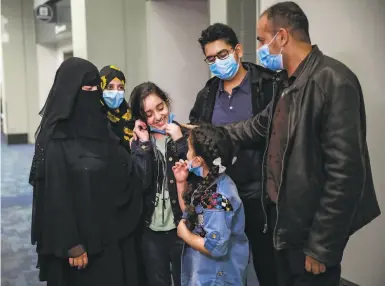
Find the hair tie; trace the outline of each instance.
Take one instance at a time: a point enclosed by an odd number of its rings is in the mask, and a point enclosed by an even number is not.
[[[219,157],[217,158],[213,161],[213,165],[218,166],[219,168],[218,173],[220,174],[224,172],[225,172],[226,168],[226,167],[222,165],[221,158]]]

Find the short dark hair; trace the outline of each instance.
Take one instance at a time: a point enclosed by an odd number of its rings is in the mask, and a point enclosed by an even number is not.
[[[205,52],[205,48],[206,44],[208,44],[218,40],[222,40],[233,47],[234,49],[239,43],[239,41],[233,29],[227,25],[220,23],[216,23],[212,25],[211,25],[206,29],[201,32],[201,36],[198,40],[202,48],[203,52]]]
[[[165,92],[154,83],[150,82],[144,82],[134,88],[130,96],[129,103],[133,117],[136,119],[140,119],[146,122],[147,118],[146,114],[144,111],[144,101],[151,93],[156,95],[170,107],[170,99],[166,92]]]
[[[299,5],[294,2],[290,1],[282,2],[273,5],[264,12],[262,16],[266,15],[267,19],[271,21],[273,26],[274,32],[277,32],[279,28],[286,28],[290,30],[289,32],[293,34],[299,40],[310,44],[311,42],[309,31],[309,23],[307,17]]]

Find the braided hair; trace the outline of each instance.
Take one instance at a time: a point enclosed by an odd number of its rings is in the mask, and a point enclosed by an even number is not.
[[[227,168],[232,164],[233,152],[233,147],[231,139],[227,131],[224,127],[218,127],[208,124],[201,124],[200,126],[195,128],[191,131],[189,139],[190,141],[190,146],[192,146],[195,152],[195,156],[201,157],[205,162],[209,169],[208,173],[201,183],[198,184],[196,189],[190,184],[188,191],[184,193],[183,197],[186,207],[186,211],[188,215],[188,221],[193,224],[196,223],[197,216],[194,208],[199,204],[202,197],[207,190],[215,181],[219,175],[219,166],[214,165],[213,161],[219,157],[221,160],[221,165]]]

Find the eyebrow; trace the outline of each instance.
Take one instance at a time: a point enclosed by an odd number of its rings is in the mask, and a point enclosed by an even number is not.
[[[157,104],[155,108],[157,108],[161,105],[165,103],[164,102],[160,102],[162,103]],[[148,111],[144,110],[145,113],[152,112],[152,110],[146,110]]]
[[[224,51],[228,51],[228,49],[224,48],[226,49],[223,49],[215,53],[217,54],[213,55],[210,55],[206,56],[206,58],[211,57],[217,56],[219,54]]]

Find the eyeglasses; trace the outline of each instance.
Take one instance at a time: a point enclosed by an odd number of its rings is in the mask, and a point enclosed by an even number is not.
[[[204,61],[209,65],[211,65],[215,63],[216,59],[217,58],[221,60],[228,58],[231,51],[227,50],[228,49],[224,49],[220,51],[214,56],[210,56],[206,57]]]

